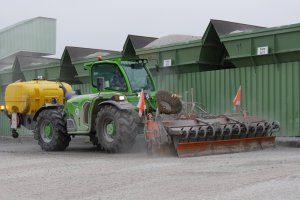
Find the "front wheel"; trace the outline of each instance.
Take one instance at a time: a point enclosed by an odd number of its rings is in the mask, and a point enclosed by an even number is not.
[[[34,131],[36,136],[37,136],[38,142],[42,149],[46,151],[61,151],[65,150],[68,146],[70,141],[70,137],[67,133],[66,127],[66,123],[63,116],[63,113],[56,109],[50,109],[46,110],[42,110],[37,119],[37,123]]]
[[[125,110],[120,110],[113,106],[106,106],[101,108],[97,115],[95,128],[97,133],[98,139],[100,145],[105,151],[114,153],[117,152],[122,152],[130,150],[134,143],[138,130],[138,126],[134,115],[132,112]]]

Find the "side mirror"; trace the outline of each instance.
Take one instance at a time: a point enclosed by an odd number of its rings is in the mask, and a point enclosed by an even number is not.
[[[99,91],[103,91],[105,86],[103,85],[105,85],[104,78],[105,77],[97,77],[97,88]]]
[[[159,72],[159,65],[157,63],[155,66],[156,72]]]
[[[75,92],[76,95],[81,95],[81,90],[80,89],[76,89]]]

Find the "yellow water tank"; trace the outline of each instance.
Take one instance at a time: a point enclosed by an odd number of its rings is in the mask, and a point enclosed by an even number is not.
[[[30,115],[35,112],[45,104],[52,103],[55,98],[57,103],[64,104],[65,100],[65,96],[64,91],[61,87],[62,83],[65,88],[66,88],[66,92],[73,92],[72,88],[69,84],[60,82],[49,81],[45,80],[32,80],[34,81],[23,82],[19,82],[13,83],[8,85],[5,92],[5,107],[8,113],[14,113],[12,112],[20,113],[26,115]]]

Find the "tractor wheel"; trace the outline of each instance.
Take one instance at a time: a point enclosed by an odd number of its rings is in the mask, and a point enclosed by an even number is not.
[[[113,106],[108,105],[101,108],[97,115],[95,128],[100,146],[107,152],[111,153],[124,152],[130,150],[134,143],[138,130],[138,125],[135,117],[132,112],[124,110],[120,110]]]
[[[157,106],[160,112],[160,113],[167,114],[177,114],[181,112],[182,108],[182,104],[178,96],[167,91],[161,90],[159,91],[158,91],[156,95],[157,101]]]
[[[46,151],[62,151],[66,149],[69,145],[69,143],[71,139],[69,135],[67,134],[66,125],[66,121],[65,123],[63,112],[56,109],[50,109],[46,110],[42,110],[37,119],[37,123],[34,131],[36,136],[37,136],[38,142],[42,149]]]

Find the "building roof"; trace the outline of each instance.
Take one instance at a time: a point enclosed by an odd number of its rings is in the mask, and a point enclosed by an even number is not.
[[[43,57],[34,57],[37,55],[33,54],[20,54],[14,57],[14,61],[7,63],[6,64],[2,63],[3,65],[0,66],[0,71],[1,71],[12,69],[18,62],[18,64],[22,69],[31,67],[39,65],[44,65],[52,63],[59,62],[59,59]],[[26,53],[25,51],[24,53]]]
[[[225,35],[233,33],[242,32],[248,32],[256,30],[266,28],[264,27],[251,25],[239,23],[226,21],[221,20],[217,20],[213,19],[210,21],[219,36],[221,35]]]
[[[88,48],[78,47],[67,46],[65,47],[65,51],[67,51],[69,53],[71,61],[73,61],[86,58],[86,59],[95,57],[100,56],[104,56],[115,53],[119,53],[116,51],[109,50],[97,49]]]
[[[159,38],[151,37],[144,36],[132,35],[128,35],[128,39],[130,39],[134,48],[137,49],[143,48],[144,47],[154,41],[158,39]]]
[[[39,57],[23,56],[17,56],[16,59],[17,59],[19,63],[21,68],[26,68],[35,66],[44,64],[45,65],[52,63],[58,63],[60,59],[51,58],[43,57]]]
[[[4,68],[8,69],[7,68],[7,66],[11,66],[11,68],[16,58],[16,57],[20,56],[18,57],[31,57],[36,58],[40,57],[45,58],[41,56],[45,56],[45,54],[43,53],[28,52],[24,51],[20,51],[16,53],[5,58],[0,60],[0,71],[5,69]]]
[[[158,48],[163,46],[172,45],[170,44],[185,43],[190,42],[192,41],[201,39],[201,37],[199,36],[184,35],[174,34],[175,35],[170,35],[162,37],[156,40],[155,40],[143,48]]]
[[[47,20],[54,20],[54,21],[57,19],[44,17],[38,16],[40,17],[36,17],[29,19],[23,20],[21,21],[11,25],[4,28],[0,29],[0,34],[2,34],[4,32],[19,26],[21,25],[25,25],[25,24],[29,23],[38,19]]]
[[[131,57],[132,56],[136,56],[136,50],[144,47],[150,43],[156,40],[158,38],[144,36],[132,35],[128,35],[126,40],[123,46],[123,50],[122,52],[123,56],[127,56]]]

